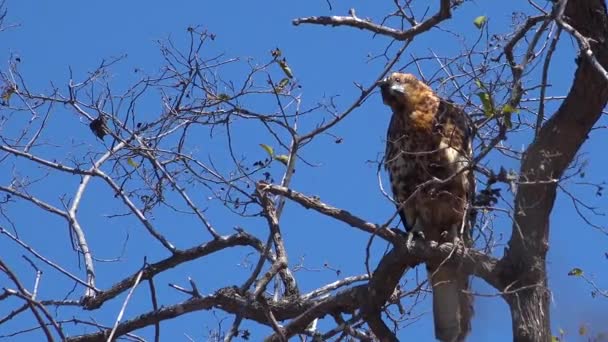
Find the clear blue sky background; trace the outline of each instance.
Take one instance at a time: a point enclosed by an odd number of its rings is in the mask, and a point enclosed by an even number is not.
[[[368,61],[367,54],[379,54],[390,40],[357,29],[290,25],[293,18],[312,15],[345,15],[352,6],[359,16],[378,20],[391,9],[392,1],[353,1],[344,6],[334,1],[331,13],[325,0],[292,2],[276,1],[181,1],[170,4],[162,1],[105,1],[101,2],[8,0],[8,21],[21,26],[0,34],[0,70],[6,71],[11,54],[21,57],[20,70],[34,92],[50,91],[52,82],[64,92],[70,66],[76,79],[82,79],[105,58],[127,54],[127,59],[112,68],[112,86],[123,90],[140,76],[132,73],[136,67],[150,74],[157,73],[163,62],[156,41],[170,37],[180,46],[187,42],[186,27],[199,24],[218,36],[205,50],[209,57],[222,53],[229,57],[251,58],[254,65],[269,60],[269,50],[280,46],[301,85],[304,106],[312,106],[324,96],[339,95],[335,102],[342,110],[359,95],[354,83],[370,84],[384,67],[384,60]],[[376,179],[376,167],[367,161],[378,160],[384,149],[384,139],[389,113],[377,94],[331,132],[344,140],[337,145],[329,135],[306,147],[303,156],[317,167],[299,165],[292,187],[375,222],[383,222],[393,213],[393,205],[381,196]],[[606,234],[587,226],[576,214],[569,199],[561,195],[552,216],[549,262],[553,330],[565,329],[569,341],[578,340],[577,328],[587,323],[594,332],[608,325],[606,298],[591,298],[589,286],[580,279],[566,276],[570,268],[579,267],[600,286],[608,286]],[[292,266],[302,261],[308,269],[297,272],[304,293],[336,279],[335,272],[323,268],[324,262],[348,275],[364,274],[364,251],[368,235],[289,203],[282,225]],[[96,257],[103,259],[120,257],[126,235],[129,239],[121,263],[97,262],[98,286],[103,289],[140,268],[144,255],[152,262],[167,256],[145,235],[141,226],[132,219],[111,220],[104,216],[125,209],[99,181],[87,191],[79,216]],[[243,249],[222,253],[167,273],[156,280],[161,304],[168,305],[187,298],[165,285],[169,282],[187,286],[187,276],[196,280],[202,293],[209,293],[221,286],[241,283],[249,273],[239,265],[250,251]],[[2,209],[11,217],[22,239],[75,273],[84,277],[71,248],[65,222],[18,202]],[[46,147],[33,150],[47,158],[61,160],[88,150],[104,151],[104,147],[88,131],[87,123],[65,108],[57,107],[42,140],[61,143],[63,147]],[[509,33],[512,10],[527,8],[527,1],[479,1],[465,3],[443,27],[456,31],[470,43],[480,34],[471,22],[477,15],[488,15],[492,31]],[[478,297],[471,341],[512,341],[509,310],[500,297]],[[167,323],[163,328],[163,340],[186,340],[185,333],[197,341],[205,341],[211,329],[228,328],[233,319],[220,311],[197,313]],[[179,247],[185,248],[209,239],[193,220],[168,212],[155,216],[155,222]],[[575,44],[564,34],[553,62],[548,95],[563,95],[567,90],[574,70]],[[452,35],[436,29],[415,39],[398,68],[408,62],[412,55],[426,55],[431,47],[438,55],[449,56],[462,48]],[[217,203],[205,203],[204,189],[192,189],[200,206],[209,206],[209,216],[222,234],[229,234],[236,224],[245,224],[245,228],[265,240],[266,232],[263,220],[239,222]],[[595,130],[583,150],[589,163],[584,180],[603,182],[606,178],[605,130]],[[71,199],[79,180],[53,175],[32,187],[32,193],[59,207],[61,195]],[[3,236],[0,240],[0,256],[18,272],[28,287],[32,286],[34,275],[21,256],[24,252]],[[423,318],[401,331],[400,339],[431,340],[432,326],[428,300],[415,311]],[[269,137],[243,126],[237,143],[240,153],[253,161],[265,156],[256,144],[271,141]],[[72,284],[41,264],[44,271],[39,298],[64,297]],[[0,182],[7,186],[14,174],[36,178],[46,172],[26,160],[0,165]],[[202,136],[201,147],[222,167],[230,167],[222,143]],[[151,309],[146,286],[138,290],[127,311],[127,319]],[[120,297],[92,314],[102,324],[112,325],[125,296]],[[161,112],[159,95],[152,92],[138,108],[152,117]],[[605,199],[595,197],[593,190],[571,185],[572,192],[605,210]],[[0,329],[0,335],[35,324],[29,315],[24,318]],[[242,80],[244,66],[219,69],[225,79]],[[254,341],[270,331],[247,321],[242,327],[251,329]],[[514,136],[509,142],[522,150],[529,142],[529,136]],[[14,137],[18,126],[13,118],[0,134]],[[499,219],[497,230],[505,234],[499,242],[508,242],[509,224]],[[495,292],[479,280],[474,280],[474,291],[490,294]],[[59,308],[59,315],[67,318],[79,312]],[[494,164],[517,168],[515,163],[496,159]],[[281,164],[273,167],[273,177],[280,180]],[[14,308],[4,303],[0,308],[0,316]],[[9,340],[30,341],[33,335],[24,335]],[[593,217],[595,224],[606,225],[605,217]],[[0,276],[0,286],[13,286],[4,276]],[[378,243],[375,249],[377,261],[384,246]],[[150,339],[153,330],[135,332]],[[265,108],[269,103],[251,103],[252,108]],[[320,119],[313,117],[302,128],[310,127]],[[428,63],[426,72],[434,72],[438,66]],[[80,288],[69,297],[78,298],[82,292]],[[503,246],[499,245],[495,252],[501,256]],[[80,325],[69,332],[83,332]],[[6,219],[0,218],[1,225],[8,226]],[[282,77],[277,67],[275,78]]]

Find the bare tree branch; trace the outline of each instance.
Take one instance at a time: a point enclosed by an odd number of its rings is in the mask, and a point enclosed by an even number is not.
[[[293,20],[293,25],[308,24],[339,26],[348,26],[373,32],[377,34],[388,36],[396,40],[403,41],[409,40],[422,33],[429,30],[445,20],[451,18],[451,7],[449,0],[439,0],[440,7],[436,14],[419,24],[405,31],[395,29],[381,25],[376,24],[366,19],[357,18],[354,9],[350,9],[350,16],[325,16],[298,18]]]

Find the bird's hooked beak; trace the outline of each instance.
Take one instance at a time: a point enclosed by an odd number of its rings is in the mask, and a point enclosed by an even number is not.
[[[393,80],[388,77],[384,79],[377,82],[377,84],[380,88],[382,92],[383,93],[387,95],[401,95],[405,94],[405,89],[403,85],[404,84],[394,82]]]

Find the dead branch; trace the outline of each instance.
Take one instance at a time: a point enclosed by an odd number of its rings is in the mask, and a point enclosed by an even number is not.
[[[292,21],[293,25],[308,24],[331,26],[347,26],[369,31],[382,35],[387,36],[399,41],[404,41],[409,40],[422,33],[429,30],[445,20],[451,18],[451,6],[449,0],[439,0],[440,7],[436,14],[419,24],[405,31],[395,29],[374,23],[369,20],[360,18],[356,16],[354,9],[350,9],[350,16],[320,16],[299,18]]]

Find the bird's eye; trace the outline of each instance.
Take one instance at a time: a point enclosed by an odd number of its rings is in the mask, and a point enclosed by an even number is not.
[[[397,83],[401,83],[401,79],[400,78],[396,78],[393,80]]]

